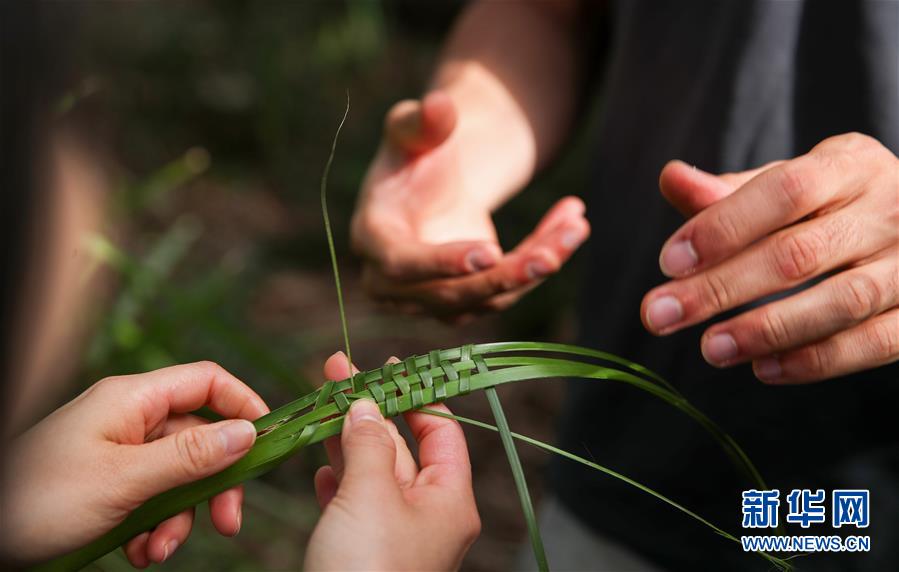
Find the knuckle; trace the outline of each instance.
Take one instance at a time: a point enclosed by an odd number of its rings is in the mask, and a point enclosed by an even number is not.
[[[123,376],[111,376],[102,379],[95,384],[91,389],[91,391],[102,394],[113,393],[118,391],[126,381]]]
[[[877,358],[892,357],[899,355],[899,326],[894,319],[887,318],[879,320],[871,324],[871,327],[867,329],[867,344],[872,354]]]
[[[511,290],[515,288],[517,284],[516,280],[506,272],[498,272],[489,275],[486,285],[487,292],[492,295],[500,294]]]
[[[775,269],[780,276],[790,281],[802,280],[813,275],[819,267],[821,258],[826,248],[826,242],[817,232],[807,231],[802,233],[790,232],[780,235],[776,238],[773,253]]]
[[[809,374],[813,376],[818,376],[823,374],[830,370],[834,360],[834,354],[833,349],[827,344],[826,343],[815,344],[807,348],[803,353],[803,360],[804,370]]]
[[[175,449],[182,468],[186,474],[191,475],[198,469],[202,469],[211,465],[216,458],[217,454],[216,448],[213,444],[211,439],[204,439],[198,430],[185,430],[175,434]]]
[[[859,132],[848,132],[843,134],[833,136],[828,138],[821,142],[817,147],[824,148],[832,147],[850,150],[866,150],[881,146],[877,140],[869,136]]]
[[[739,244],[742,232],[740,223],[728,209],[718,209],[713,216],[712,224],[708,225],[701,229],[694,229],[692,234],[697,238],[701,236],[707,237],[708,244],[719,247],[728,245]]]
[[[809,171],[793,163],[786,163],[780,172],[779,191],[782,198],[790,211],[794,212],[804,210],[809,200]]]
[[[385,426],[374,421],[363,421],[353,426],[353,430],[346,436],[346,445],[352,447],[359,447],[380,449],[386,452],[395,452],[395,447],[394,442]]]
[[[473,543],[479,536],[481,532],[482,526],[481,520],[476,508],[472,506],[464,520],[463,530],[465,539],[468,545],[469,544]]]
[[[202,361],[195,362],[194,366],[198,368],[203,372],[207,374],[211,377],[217,374],[224,372],[224,368],[215,362],[210,360],[200,360]]]
[[[789,331],[781,315],[775,311],[769,310],[763,310],[760,316],[760,326],[759,330],[763,341],[768,348],[783,348],[788,347],[790,340]]]
[[[715,313],[728,309],[731,305],[735,297],[727,280],[715,273],[709,273],[702,282],[704,293],[702,302],[704,306],[710,306]]]
[[[880,286],[873,278],[866,274],[856,274],[848,277],[843,294],[842,307],[848,316],[854,321],[862,321],[875,314],[880,307],[883,296]]]

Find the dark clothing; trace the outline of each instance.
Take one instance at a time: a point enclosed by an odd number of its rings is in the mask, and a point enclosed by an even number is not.
[[[772,387],[757,382],[748,365],[720,371],[703,362],[698,343],[706,323],[660,339],[645,332],[638,315],[642,295],[665,280],[657,267],[661,244],[684,220],[658,193],[658,173],[668,160],[676,157],[711,172],[738,171],[803,153],[828,136],[855,130],[872,135],[896,153],[899,149],[899,1],[624,0],[613,4],[613,46],[605,80],[604,113],[595,161],[595,188],[587,200],[593,230],[587,295],[582,297],[582,343],[646,364],[674,383],[697,407],[719,423],[744,447],[772,488],[781,489],[783,508],[791,488],[871,488],[871,527],[849,533],[872,535],[870,554],[808,557],[794,562],[803,569],[887,570],[899,567],[899,428],[894,411],[899,403],[899,368],[891,366],[836,380],[804,386]],[[621,383],[572,381],[561,431],[561,446],[584,454],[662,492],[739,536],[741,532],[741,491],[748,487],[710,436],[687,417],[654,397]],[[771,565],[640,491],[572,463],[554,459],[550,481],[563,504],[597,532],[632,547],[667,569],[767,570]],[[836,534],[829,524],[790,531],[794,534]]]

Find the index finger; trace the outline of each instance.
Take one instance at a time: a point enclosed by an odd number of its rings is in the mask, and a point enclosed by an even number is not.
[[[465,436],[459,423],[454,420],[420,412],[405,413],[405,419],[419,445],[420,470],[418,480],[421,484],[431,484],[458,489],[469,489],[471,485],[471,466]],[[451,414],[450,410],[443,404],[432,404],[427,409]]]
[[[664,274],[673,277],[678,277],[715,264],[774,231],[793,223],[833,201],[842,189],[854,186],[853,180],[861,175],[858,168],[840,168],[842,158],[829,151],[816,150],[808,154],[761,172],[730,195],[707,207],[687,222],[667,240],[661,252],[660,261]]]
[[[142,374],[122,377],[123,387],[132,396],[136,390],[149,398],[140,402],[148,426],[152,426],[171,412],[186,413],[206,406],[226,418],[239,418],[254,420],[270,411],[262,399],[249,387],[217,364],[207,361],[177,365]]]

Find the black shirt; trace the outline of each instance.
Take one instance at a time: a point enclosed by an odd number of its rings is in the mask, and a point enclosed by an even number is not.
[[[588,247],[590,264],[581,309],[581,342],[638,361],[663,375],[743,446],[771,487],[786,491],[796,488],[871,488],[871,526],[862,533],[872,535],[871,554],[809,557],[795,563],[806,569],[888,569],[899,564],[899,434],[895,411],[899,402],[899,370],[896,365],[813,385],[778,387],[760,384],[746,365],[720,371],[703,362],[698,341],[708,322],[660,339],[646,333],[639,319],[640,300],[649,289],[665,281],[657,266],[660,247],[684,220],[658,193],[658,175],[665,162],[676,157],[711,172],[738,171],[802,154],[825,137],[854,130],[872,135],[894,152],[899,151],[899,1],[721,1],[629,0],[613,4],[613,49],[605,81],[604,110],[587,207],[594,233]],[[686,416],[652,396],[620,383],[572,381],[561,427],[561,447],[592,458],[654,488],[739,536],[741,521],[740,491],[752,486],[743,480],[711,437]],[[645,494],[598,473],[563,460],[554,460],[551,472],[553,492],[583,522],[601,534],[628,545],[668,569],[769,569],[767,563]],[[793,534],[835,534],[829,524]]]

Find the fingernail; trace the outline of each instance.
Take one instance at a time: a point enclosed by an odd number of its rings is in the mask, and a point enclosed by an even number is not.
[[[248,449],[253,445],[257,433],[255,427],[251,422],[244,420],[236,420],[231,422],[221,424],[218,428],[218,433],[227,454],[232,454],[244,451]]]
[[[573,250],[579,246],[584,240],[583,233],[578,230],[571,229],[571,230],[566,231],[562,234],[561,243],[564,248],[568,250]]]
[[[173,554],[178,547],[179,544],[177,540],[171,540],[164,544],[164,553],[161,562],[165,562],[169,556]]]
[[[720,333],[712,336],[703,343],[701,350],[703,355],[708,362],[714,365],[723,365],[737,356],[738,350],[735,340],[730,334],[724,333]]]
[[[660,256],[660,266],[663,273],[668,276],[678,276],[686,273],[693,269],[698,263],[698,256],[690,240],[682,240],[673,243],[664,248]]]
[[[551,274],[551,270],[547,264],[540,260],[536,260],[528,263],[526,267],[526,273],[529,280],[536,280],[547,276]]]
[[[492,254],[481,248],[470,250],[466,257],[466,265],[469,271],[478,271],[493,267],[496,261]]]
[[[365,421],[370,421],[381,422],[383,418],[376,403],[369,399],[359,399],[352,404],[349,411],[349,419],[353,424]]]
[[[241,529],[242,525],[242,507],[238,505],[236,521],[237,519],[237,528],[233,535],[233,536],[237,536],[239,533]]]
[[[753,364],[753,370],[757,378],[763,381],[769,382],[778,380],[782,374],[782,368],[778,358],[765,358],[755,361]]]
[[[683,316],[683,310],[679,301],[673,296],[667,295],[659,298],[651,302],[647,310],[647,321],[651,328],[656,331],[660,331],[679,322]]]

